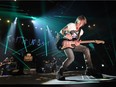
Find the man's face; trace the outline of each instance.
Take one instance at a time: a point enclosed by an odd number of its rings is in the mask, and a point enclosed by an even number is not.
[[[80,20],[79,25],[81,27],[85,25],[85,20]]]
[[[85,25],[85,20],[79,20],[77,24],[78,29],[79,28]]]

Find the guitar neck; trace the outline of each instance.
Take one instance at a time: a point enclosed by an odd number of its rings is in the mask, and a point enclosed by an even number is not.
[[[94,40],[88,40],[84,41],[79,42],[81,43],[96,43],[96,41]]]

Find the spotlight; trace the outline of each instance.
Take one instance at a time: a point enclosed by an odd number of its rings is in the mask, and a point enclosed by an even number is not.
[[[91,28],[90,24],[89,26],[88,24],[88,28]]]
[[[10,23],[10,20],[7,20],[7,23]]]
[[[33,20],[30,22],[35,23],[35,21]]]
[[[104,67],[104,64],[100,65],[103,67]]]
[[[78,67],[75,68],[78,69]]]
[[[40,28],[41,31],[43,28]]]
[[[21,25],[24,26],[23,22]]]
[[[97,25],[93,24],[94,27]]]
[[[30,27],[30,25],[27,26]]]
[[[34,28],[37,29],[37,27]]]
[[[15,25],[17,21],[17,17],[16,16],[14,23]]]

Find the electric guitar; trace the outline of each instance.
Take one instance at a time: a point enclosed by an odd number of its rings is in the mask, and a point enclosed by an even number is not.
[[[74,41],[72,41],[64,39],[60,39],[57,43],[56,45],[58,50],[62,50],[66,48],[74,48],[76,46],[76,42]],[[87,40],[85,41],[80,41],[80,44],[88,43],[92,43],[101,44],[99,43],[103,44],[106,42],[102,40]]]

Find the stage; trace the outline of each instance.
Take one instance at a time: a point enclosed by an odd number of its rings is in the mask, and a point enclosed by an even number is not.
[[[106,75],[107,74],[102,74],[103,76],[103,78],[96,78],[92,76],[84,75],[81,74],[77,72],[74,72],[70,71],[72,72],[68,71],[70,72],[65,72],[66,79],[63,81],[57,80],[55,77],[55,73],[40,73],[29,75],[6,75],[0,76],[0,85],[4,85],[6,86],[13,85],[11,86],[18,85],[22,85],[35,86],[39,85],[40,86],[64,86],[62,87],[67,86],[78,86],[76,85],[83,87],[91,86],[92,87],[104,87],[109,86],[107,87],[111,86],[110,87],[116,84],[116,76]]]

